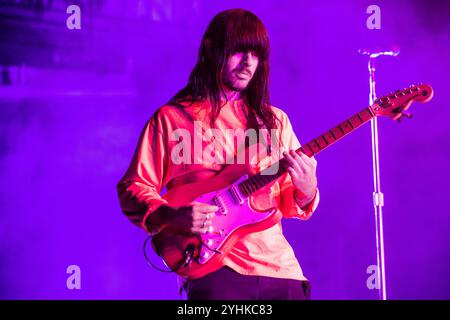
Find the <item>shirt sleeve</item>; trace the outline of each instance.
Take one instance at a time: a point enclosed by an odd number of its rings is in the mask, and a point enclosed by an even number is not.
[[[168,203],[160,195],[162,189],[167,176],[167,171],[169,167],[167,142],[166,135],[163,131],[161,122],[156,114],[148,121],[141,134],[131,162],[126,172],[117,185],[117,189],[120,205],[123,212],[130,220],[134,224],[142,228],[148,233],[154,233],[158,231],[146,226],[147,217],[162,205]]]
[[[280,210],[285,218],[295,218],[303,220],[306,220],[310,218],[317,207],[320,199],[319,191],[317,188],[315,197],[311,203],[307,207],[302,209],[296,202],[294,193],[296,189],[292,182],[290,175],[287,172],[279,178],[280,191]],[[283,151],[293,149],[295,150],[301,147],[297,137],[294,132],[288,116],[282,111],[282,123],[281,140],[282,142],[280,147],[281,155],[282,156]]]

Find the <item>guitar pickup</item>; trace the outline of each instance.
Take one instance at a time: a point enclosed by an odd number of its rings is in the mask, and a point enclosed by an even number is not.
[[[232,185],[228,190],[230,193],[233,199],[237,204],[242,205],[244,204],[244,200],[243,199],[238,192],[234,185]]]

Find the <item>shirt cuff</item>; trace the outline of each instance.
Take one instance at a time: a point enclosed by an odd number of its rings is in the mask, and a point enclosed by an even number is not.
[[[299,206],[299,205],[295,199],[295,192],[296,188],[293,186],[288,189],[284,195],[283,204],[284,209],[285,213],[285,217],[290,218],[297,218],[302,220],[306,220],[310,218],[316,209],[318,205],[320,198],[319,191],[318,187],[314,198],[307,206],[303,208]]]
[[[146,231],[146,233],[153,236],[160,232],[164,226],[162,225],[154,226],[147,224],[147,220],[150,215],[157,210],[160,206],[164,204],[168,204],[167,200],[161,199],[154,199],[150,205],[149,206],[145,214],[141,223],[141,227]]]

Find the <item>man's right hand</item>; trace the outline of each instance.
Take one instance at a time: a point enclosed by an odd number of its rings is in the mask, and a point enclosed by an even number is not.
[[[220,209],[216,206],[198,202],[193,202],[184,206],[174,207],[167,205],[162,205],[152,214],[148,217],[147,222],[154,226],[159,226],[161,225],[170,226],[182,232],[185,232],[197,234],[204,234],[210,231],[210,227],[212,226],[212,220],[215,216],[215,213]]]

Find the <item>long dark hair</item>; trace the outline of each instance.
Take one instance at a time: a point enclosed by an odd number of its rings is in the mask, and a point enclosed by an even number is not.
[[[192,103],[209,99],[211,104],[210,124],[212,128],[220,112],[221,104],[221,97],[223,97],[222,86],[223,73],[229,56],[236,52],[246,52],[251,50],[257,53],[259,60],[258,66],[252,79],[243,93],[244,101],[249,108],[249,120],[248,127],[259,128],[260,126],[256,120],[256,115],[260,118],[264,126],[269,129],[277,128],[275,123],[278,119],[271,109],[269,93],[269,63],[270,45],[267,31],[259,18],[250,11],[242,9],[232,9],[218,13],[209,24],[203,38],[199,49],[197,62],[189,77],[188,84],[173,97],[169,102],[171,104],[189,101]]]

